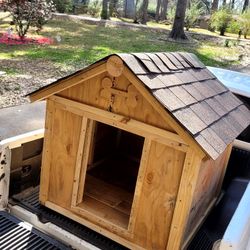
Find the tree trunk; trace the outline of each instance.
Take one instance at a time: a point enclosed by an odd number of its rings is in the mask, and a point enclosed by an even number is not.
[[[168,4],[168,0],[162,0],[162,6],[160,14],[160,21],[165,21],[166,19]]]
[[[246,11],[249,5],[249,0],[244,0],[244,2],[242,12],[243,13]]]
[[[177,3],[176,11],[173,25],[172,29],[170,33],[169,37],[176,40],[179,39],[187,39],[187,38],[184,31],[184,25],[185,15],[187,4],[187,0],[178,0]]]
[[[222,36],[226,35],[225,34],[226,29],[225,28],[221,28],[220,31],[220,35]]]
[[[109,19],[108,10],[108,0],[103,0],[102,5],[101,19]]]
[[[213,0],[211,10],[211,12],[214,12],[218,10],[218,8],[219,0]]]
[[[156,22],[159,22],[160,18],[160,9],[162,0],[161,2],[161,0],[157,0],[156,12],[155,19]]]
[[[135,4],[134,0],[125,0],[124,3],[124,16],[127,18],[132,18],[132,20],[135,16]]]
[[[149,0],[143,0],[143,2],[141,8],[141,22],[142,24],[146,24],[147,22],[147,12]]]
[[[232,0],[231,4],[231,8],[233,11],[235,4],[235,0]]]
[[[226,0],[223,0],[223,1],[222,5],[225,6],[226,6]]]
[[[114,13],[115,3],[114,1],[116,0],[109,0],[109,16],[112,17]]]
[[[138,12],[138,8],[139,0],[135,0],[135,12],[134,19],[134,23],[139,23],[139,16],[140,8]]]

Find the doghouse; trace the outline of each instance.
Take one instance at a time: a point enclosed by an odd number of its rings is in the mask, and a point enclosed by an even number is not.
[[[131,249],[164,249],[175,250],[186,246],[192,236],[216,201],[219,194],[233,140],[250,124],[250,111],[228,89],[219,82],[193,54],[187,53],[136,53],[111,55],[78,72],[55,82],[30,94],[31,101],[47,99],[44,149],[43,154],[40,191],[40,200],[42,204],[110,238]]]

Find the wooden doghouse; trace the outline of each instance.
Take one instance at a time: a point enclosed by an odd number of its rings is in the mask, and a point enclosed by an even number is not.
[[[175,250],[185,246],[217,199],[221,186],[231,149],[232,141],[250,124],[250,111],[230,91],[217,80],[193,54],[185,53],[137,53],[133,54],[120,54],[109,56],[78,72],[30,94],[31,101],[47,99],[45,142],[43,154],[40,193],[40,200],[42,204],[132,249],[164,249]]]

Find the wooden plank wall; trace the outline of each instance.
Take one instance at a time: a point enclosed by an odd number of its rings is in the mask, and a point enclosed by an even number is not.
[[[208,212],[208,210],[212,208],[213,204],[219,196],[221,187],[231,150],[230,144],[225,151],[214,161],[208,158],[204,158],[201,164],[200,169],[198,180],[195,190],[193,199],[192,206],[188,221],[184,238],[184,240],[188,240],[188,239],[198,226],[206,216]]]
[[[143,151],[143,158],[141,165],[134,197],[134,202],[129,223],[129,234],[119,234],[125,239],[130,240],[139,246],[145,249],[162,249],[166,246],[174,210],[175,202],[178,191],[181,175],[186,153],[175,149],[161,143],[145,139],[145,143]],[[74,175],[80,136],[83,118],[81,116],[62,109],[62,107],[49,99],[46,127],[48,133],[45,139],[46,149],[44,152],[43,169],[44,176],[41,185],[41,193],[47,195],[46,200],[43,196],[42,202],[47,205],[50,202],[62,208],[57,212],[62,212],[64,207],[71,212],[71,201],[73,190]],[[112,229],[110,233],[115,240],[119,230]],[[113,230],[117,234],[112,234]],[[44,171],[45,169],[49,169],[49,171]],[[107,228],[105,224],[103,228]]]
[[[133,205],[129,222],[128,235],[121,233],[120,236],[127,240],[131,241],[144,249],[165,249],[169,237],[176,201],[183,172],[187,174],[194,159],[200,158],[195,156],[187,163],[186,170],[183,171],[184,162],[186,161],[186,152],[180,151],[176,148],[173,148],[155,141],[150,138],[145,139],[144,151],[140,169],[138,176]],[[79,140],[81,133],[83,117],[83,112],[72,113],[63,108],[63,104],[57,105],[55,103],[56,98],[51,98],[48,102],[47,116],[46,120],[45,151],[44,150],[42,177],[40,199],[44,204],[50,202],[60,207],[72,212],[71,207],[72,190],[74,179],[75,168],[78,154]],[[129,85],[131,84],[124,75],[114,79],[112,79],[113,85],[118,94],[110,98],[100,97],[103,88],[101,80],[107,77],[107,73],[102,73],[101,75],[88,80],[80,84],[65,90],[56,95],[98,108],[102,110],[110,110],[114,113],[128,117],[156,127],[162,128],[171,132],[175,132],[173,128],[164,120],[159,115],[144,97],[140,93],[136,93],[136,105],[132,106],[128,105],[126,98],[126,93]],[[219,185],[219,178],[216,182],[213,178],[213,174],[223,173],[219,166],[211,161],[205,161],[201,166],[198,181],[197,188],[194,192],[194,200],[192,203],[194,186],[192,186],[188,200],[188,208],[191,207],[190,219],[188,221],[187,231],[198,222],[193,219],[201,215],[203,207],[203,193],[206,186],[204,182],[207,177],[207,183],[212,182],[213,189],[209,190],[207,195],[210,199],[209,192],[216,192],[215,186]],[[188,175],[188,179],[183,179],[183,186],[192,181],[190,178],[195,174],[191,171]],[[178,240],[179,245],[182,238],[184,230],[180,224],[180,233]],[[110,237],[116,239],[117,230],[113,228],[114,233],[110,232]],[[197,163],[193,168],[198,169]],[[79,215],[82,219],[87,217]],[[195,150],[191,155],[196,155]],[[103,224],[103,229],[108,227]],[[119,236],[117,241],[121,242]],[[214,173],[209,176],[208,173]],[[62,209],[58,212],[65,211]]]
[[[140,195],[140,199],[137,212],[135,227],[136,241],[138,244],[146,249],[165,249],[169,233],[177,195],[184,162],[186,154],[185,153],[152,141],[145,176],[143,180],[143,186]]]
[[[77,152],[79,143],[79,139],[82,117],[70,112],[56,108],[53,101],[49,101],[49,108],[48,113],[52,112],[52,116],[47,114],[46,128],[49,132],[45,137],[45,147],[42,165],[42,174],[40,192],[40,200],[44,202],[49,200],[63,207],[70,207],[71,203],[72,188]]]
[[[127,104],[127,99],[123,96],[115,95],[113,99],[112,108],[112,112],[132,118],[160,128],[162,128],[172,132],[175,130],[169,126],[159,115],[143,96],[138,92],[136,94],[136,106],[131,106]],[[110,109],[110,98],[100,97],[101,91],[103,89],[101,80],[108,76],[108,73],[102,73],[102,74],[86,81],[78,85],[74,86],[59,93],[57,95],[77,101],[81,103],[88,104],[101,109],[108,110]],[[113,79],[113,88],[114,88],[123,92],[127,91],[129,85],[131,84],[125,76],[121,75],[120,77]]]

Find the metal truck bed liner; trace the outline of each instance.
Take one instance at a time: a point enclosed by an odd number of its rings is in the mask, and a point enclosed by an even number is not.
[[[111,240],[82,225],[50,209],[43,206],[39,203],[39,186],[34,188],[30,188],[24,191],[17,195],[14,195],[10,201],[10,205],[16,205],[20,206],[29,211],[37,215],[40,221],[44,223],[50,222],[82,239],[99,248],[105,250],[125,250],[128,249]]]
[[[72,248],[65,245],[39,231],[35,229],[30,225],[21,221],[15,217],[4,211],[0,211],[0,249],[3,250],[32,250],[68,250]]]

